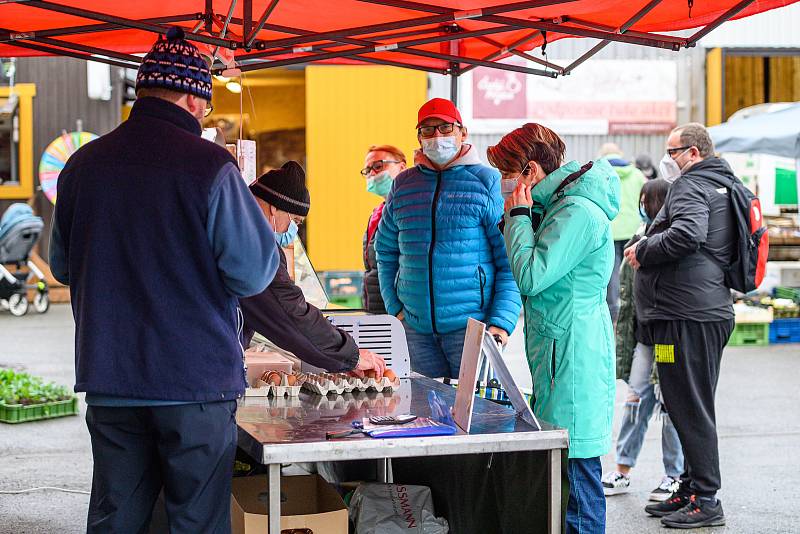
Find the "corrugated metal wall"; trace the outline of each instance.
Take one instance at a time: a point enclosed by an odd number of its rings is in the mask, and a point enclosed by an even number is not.
[[[122,93],[118,67],[111,67],[112,96],[110,101],[93,100],[88,98],[87,85],[86,62],[71,58],[38,57],[34,58],[18,58],[16,65],[16,83],[36,83],[37,96],[33,100],[34,134],[34,173],[38,176],[38,164],[44,150],[51,141],[61,134],[62,130],[73,131],[79,118],[82,122],[83,130],[101,135],[107,133],[119,124]],[[35,209],[46,221],[45,231],[39,244],[40,252],[46,252],[49,240],[50,219],[52,215],[52,205],[39,191],[36,195]],[[0,207],[1,213],[10,202],[5,202]]]
[[[633,160],[638,154],[649,154],[656,164],[663,156],[666,139],[665,135],[562,135],[567,148],[566,159],[584,162],[597,158],[600,147],[605,143],[611,142],[615,143],[621,148],[628,159]],[[486,148],[497,143],[502,136],[494,134],[470,134],[470,141],[478,150],[482,160],[486,162]]]

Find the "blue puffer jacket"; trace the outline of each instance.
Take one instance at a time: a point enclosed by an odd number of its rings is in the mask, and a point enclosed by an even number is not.
[[[384,210],[375,241],[381,293],[388,313],[396,315],[402,310],[409,326],[421,333],[450,333],[466,327],[467,318],[471,317],[511,333],[515,327],[521,308],[520,296],[510,268],[502,235],[498,228],[503,212],[499,175],[496,171],[481,164],[474,147],[466,145],[464,154],[443,171],[436,171],[426,157],[418,152],[415,159],[416,166],[401,173],[395,180]]]

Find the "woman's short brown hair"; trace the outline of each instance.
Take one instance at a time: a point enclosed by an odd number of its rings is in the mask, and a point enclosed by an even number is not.
[[[534,161],[538,163],[546,174],[550,174],[562,165],[566,149],[564,142],[553,130],[536,123],[528,123],[504,136],[496,146],[490,146],[487,150],[488,161],[495,167],[502,171],[517,172],[522,172],[529,161]]]
[[[398,148],[392,145],[374,145],[370,146],[367,153],[380,151],[389,153],[399,161],[406,163],[406,157],[404,153]]]

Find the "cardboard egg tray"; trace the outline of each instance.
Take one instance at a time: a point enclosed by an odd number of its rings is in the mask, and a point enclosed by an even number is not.
[[[340,373],[336,374],[322,373],[317,374],[305,374],[302,383],[303,388],[313,393],[320,395],[324,395],[335,394],[340,395],[345,393],[360,392],[371,390],[381,392],[392,392],[399,388],[400,384],[399,379],[392,381],[385,377],[378,380],[371,378],[360,378]]]
[[[245,390],[245,396],[254,397],[266,397],[270,396],[277,397],[298,397],[306,375],[301,373],[294,375],[296,378],[295,384],[290,386],[288,382],[288,375],[281,372],[281,384],[277,385],[268,383],[261,379],[257,379],[251,386]]]

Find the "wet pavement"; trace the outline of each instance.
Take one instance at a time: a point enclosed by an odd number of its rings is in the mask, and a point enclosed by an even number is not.
[[[724,354],[717,403],[723,489],[720,493],[728,523],[725,527],[696,530],[702,532],[747,534],[766,533],[800,533],[800,411],[797,406],[800,401],[800,345],[774,345],[760,348],[728,348]],[[0,424],[0,491],[52,486],[81,491],[90,490],[92,464],[89,437],[83,418],[86,406],[81,403],[81,416],[17,425]],[[64,384],[73,384],[73,326],[69,306],[52,306],[46,315],[31,314],[17,319],[6,312],[0,312],[0,366],[18,368]],[[85,531],[88,495],[47,490],[17,495],[0,494],[0,533],[75,533]],[[657,519],[648,517],[643,511],[649,493],[661,480],[660,422],[653,420],[647,434],[639,463],[632,473],[632,485],[629,493],[608,498],[607,533],[614,534],[665,532]],[[513,343],[506,352],[511,368],[523,375],[526,367],[519,343]],[[626,386],[618,380],[615,432],[619,425]],[[604,469],[613,468],[613,453],[603,458]],[[530,376],[524,376],[519,383],[529,385]]]

